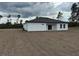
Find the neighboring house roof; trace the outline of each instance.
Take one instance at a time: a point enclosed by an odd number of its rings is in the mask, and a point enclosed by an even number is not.
[[[69,23],[67,22],[54,19],[47,18],[43,17],[36,17],[35,19],[28,21],[25,22],[28,23]]]

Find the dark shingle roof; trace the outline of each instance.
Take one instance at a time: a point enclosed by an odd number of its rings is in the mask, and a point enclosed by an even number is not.
[[[54,19],[53,19],[42,17],[36,17],[35,19],[28,21],[25,22],[30,23],[69,23],[67,22],[62,21]]]

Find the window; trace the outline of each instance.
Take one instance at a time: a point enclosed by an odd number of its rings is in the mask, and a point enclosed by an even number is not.
[[[65,24],[64,23],[63,28],[65,28]]]
[[[60,24],[60,28],[62,28],[62,24]]]

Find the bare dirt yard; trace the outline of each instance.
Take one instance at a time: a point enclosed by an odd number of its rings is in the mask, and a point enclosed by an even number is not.
[[[78,55],[79,57],[79,28],[77,27],[73,27],[75,28],[69,28],[69,29],[68,31],[56,32],[26,32],[21,30],[23,29],[0,29],[0,55],[3,56],[70,56],[74,55],[76,56]]]

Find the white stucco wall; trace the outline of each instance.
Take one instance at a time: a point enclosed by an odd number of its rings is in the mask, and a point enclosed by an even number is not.
[[[24,24],[24,26],[23,26],[25,30],[30,31],[46,31],[46,24],[44,23],[26,23],[28,24]]]
[[[24,30],[31,31],[55,31],[55,30],[59,31],[64,30],[68,30],[68,25],[69,24],[61,23],[56,24],[52,25],[52,30],[48,30],[48,25],[45,23],[27,23],[23,25]],[[62,27],[63,28],[60,28],[60,24],[62,24]],[[65,29],[63,26],[65,24]]]
[[[66,23],[67,24],[64,23],[60,23],[58,24],[57,25],[57,30],[68,30],[68,24]],[[60,24],[62,24],[62,27],[63,28],[60,28]],[[65,24],[65,29],[63,26]]]
[[[53,24],[55,25],[52,25],[52,29],[53,31],[57,30],[57,24]]]

